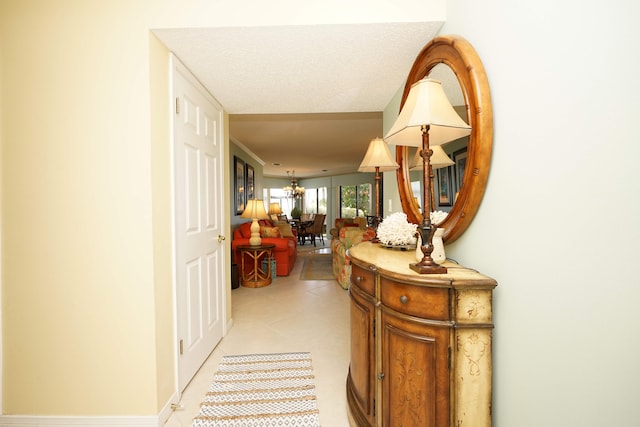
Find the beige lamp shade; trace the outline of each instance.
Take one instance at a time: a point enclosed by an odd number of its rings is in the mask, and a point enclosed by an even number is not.
[[[389,148],[382,138],[375,138],[370,143],[363,160],[358,168],[358,172],[375,172],[377,166],[380,171],[391,171],[399,168],[399,166],[391,155]]]
[[[247,205],[241,216],[242,218],[261,219],[267,219],[269,218],[265,209],[263,200],[257,199],[250,199],[247,201]]]
[[[249,239],[249,244],[252,246],[261,246],[260,227],[257,219],[270,219],[265,209],[263,200],[257,199],[251,199],[247,201],[247,206],[240,216],[243,218],[252,218],[252,223],[250,227],[251,235]]]
[[[394,159],[391,154],[388,146],[382,138],[375,138],[370,143],[366,152],[363,160],[358,168],[358,172],[375,172],[375,189],[376,195],[375,214],[376,218],[380,218],[380,187],[381,177],[380,172],[394,170],[399,168],[399,166]]]
[[[434,170],[449,166],[454,164],[454,162],[443,150],[442,146],[438,145],[431,148],[433,153],[430,159],[430,163],[433,170]],[[423,160],[420,154],[421,149],[418,148],[410,166],[410,170],[423,170]]]
[[[280,204],[277,202],[273,202],[269,204],[269,209],[268,214],[271,215],[275,215],[282,214],[282,210]]]
[[[471,128],[456,112],[449,101],[439,81],[428,78],[425,78],[413,84],[403,107],[396,121],[383,140],[390,144],[405,146],[422,146],[422,126],[429,125],[429,146],[432,147],[461,138],[470,134]]]

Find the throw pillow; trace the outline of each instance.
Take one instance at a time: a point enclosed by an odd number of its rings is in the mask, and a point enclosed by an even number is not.
[[[357,217],[353,219],[353,220],[356,225],[360,227],[366,227],[367,225],[367,219],[364,217]]]
[[[280,230],[278,227],[271,227],[263,226],[261,227],[260,228],[260,234],[262,238],[279,238],[281,237]]]
[[[251,226],[251,222],[246,222],[244,223],[243,223],[239,226],[240,232],[243,238],[247,239],[250,238],[251,234],[250,228]]]
[[[292,231],[291,225],[285,222],[286,223],[278,223],[276,224],[279,230],[282,237],[295,237]]]

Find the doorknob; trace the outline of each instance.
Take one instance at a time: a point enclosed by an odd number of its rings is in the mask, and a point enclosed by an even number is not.
[[[222,235],[220,235],[217,237],[218,243],[222,243],[222,241],[226,240],[226,237]]]

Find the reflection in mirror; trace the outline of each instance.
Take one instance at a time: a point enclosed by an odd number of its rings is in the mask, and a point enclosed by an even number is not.
[[[434,174],[432,189],[432,205],[434,211],[450,212],[462,186],[465,162],[459,163],[455,161],[456,157],[462,159],[461,155],[466,153],[469,136],[461,138],[442,145],[431,147],[434,152],[431,158],[431,163]],[[455,75],[448,65],[439,63],[427,74],[430,78],[440,81],[449,101],[456,111],[464,121],[468,123],[467,114],[467,109],[462,91]],[[420,199],[422,192],[422,159],[419,155],[419,149],[410,149],[410,156],[411,160],[410,166],[411,188],[420,212],[421,212]]]
[[[427,76],[441,82],[447,96],[458,113],[471,127],[471,135],[446,144],[442,147],[454,164],[434,171],[433,197],[435,209],[449,212],[446,218],[437,225],[446,229],[443,238],[445,242],[450,243],[460,236],[469,225],[478,208],[485,189],[490,164],[493,138],[492,111],[489,86],[483,65],[472,46],[460,36],[440,36],[428,43],[418,55],[408,75],[400,107],[402,108],[411,86],[416,82]],[[411,222],[420,223],[422,215],[419,203],[421,191],[421,173],[410,169],[415,152],[407,147],[396,146],[396,159],[400,166],[397,172],[398,190],[403,210]]]

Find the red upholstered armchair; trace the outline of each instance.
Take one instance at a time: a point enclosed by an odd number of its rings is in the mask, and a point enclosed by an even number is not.
[[[275,223],[269,220],[260,220],[262,244],[274,244],[273,255],[276,262],[276,271],[278,276],[288,276],[292,269],[295,263],[297,255],[297,236],[288,223],[276,221]],[[249,245],[250,230],[251,222],[247,222],[241,224],[234,229],[233,235],[232,246],[233,262],[241,266],[240,256],[236,248],[240,245]]]

